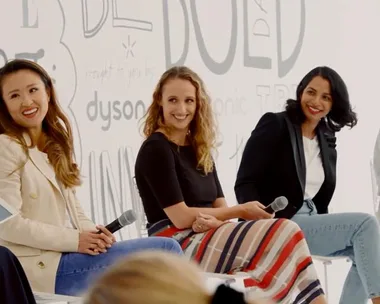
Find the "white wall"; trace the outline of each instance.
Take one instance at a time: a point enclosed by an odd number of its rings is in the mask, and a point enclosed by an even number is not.
[[[264,112],[281,110],[286,98],[294,96],[295,87],[306,72],[317,65],[329,65],[338,71],[347,82],[352,101],[359,116],[359,125],[352,130],[338,133],[338,183],[332,206],[334,211],[372,211],[369,162],[378,128],[379,94],[380,46],[378,37],[380,2],[376,0],[288,0],[284,1],[224,0],[191,1],[177,0],[75,0],[0,0],[0,66],[7,59],[18,57],[32,58],[45,67],[55,80],[61,102],[74,125],[77,158],[81,165],[84,184],[78,195],[86,209],[99,223],[106,223],[127,208],[134,208],[131,198],[136,196],[132,182],[134,159],[142,139],[137,127],[139,119],[150,102],[153,89],[161,73],[172,64],[185,64],[199,73],[205,81],[211,94],[221,133],[221,142],[217,164],[224,191],[230,204],[235,204],[233,185],[244,142],[259,118]],[[342,281],[341,276],[331,274],[332,303],[336,303]],[[136,226],[123,230],[123,238],[136,237]],[[345,263],[331,267],[332,272],[348,270]]]

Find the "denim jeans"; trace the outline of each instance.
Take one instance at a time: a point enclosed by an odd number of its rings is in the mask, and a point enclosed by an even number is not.
[[[374,216],[363,213],[317,214],[316,208],[314,204],[311,200],[306,200],[302,207],[292,219],[292,220],[298,224],[303,231],[312,255],[326,256],[348,256],[353,262],[345,282],[340,300],[340,304],[367,304],[369,298],[380,297],[380,231],[378,221]]]
[[[59,264],[56,277],[55,292],[57,294],[77,296],[85,292],[94,280],[96,280],[108,267],[112,265],[120,259],[132,253],[144,250],[161,250],[168,251],[179,254],[182,254],[182,250],[178,242],[170,238],[158,237],[150,237],[148,238],[144,238],[118,242],[115,243],[104,253],[94,256],[78,253],[63,253]]]

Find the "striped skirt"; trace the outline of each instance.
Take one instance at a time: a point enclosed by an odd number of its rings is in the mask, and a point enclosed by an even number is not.
[[[228,222],[216,229],[210,230],[204,233],[196,233],[189,229],[181,230],[174,227],[169,220],[163,220],[151,226],[148,231],[149,236],[162,236],[174,238],[180,243],[185,254],[188,258],[196,261],[204,271],[208,272],[233,274],[237,272],[246,272],[250,276],[244,280],[245,287],[259,296],[272,298],[276,303],[309,303],[323,293],[311,256],[302,232],[294,222],[284,219],[274,219],[272,220],[264,220],[240,222]]]

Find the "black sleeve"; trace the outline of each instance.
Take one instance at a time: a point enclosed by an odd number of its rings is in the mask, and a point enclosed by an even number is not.
[[[145,143],[140,152],[139,158],[139,165],[136,169],[141,171],[139,173],[149,185],[150,189],[162,208],[165,208],[176,204],[180,202],[184,201],[180,185],[177,176],[175,165],[175,160],[173,152],[169,144],[163,141],[153,140]]]
[[[275,157],[275,149],[279,139],[281,128],[277,115],[273,113],[265,113],[262,117],[253,131],[245,146],[243,153],[234,188],[237,201],[241,204],[249,201],[260,200],[257,187],[257,182],[261,179],[265,172],[271,165],[272,158]]]
[[[224,194],[218,177],[217,171],[214,163],[214,168],[213,172],[215,180],[217,191],[217,198],[224,198]]]
[[[0,282],[0,286],[2,291],[0,294],[0,303],[16,303],[21,304],[25,303],[34,304],[36,303],[32,290],[26,275],[22,266],[20,262],[16,256],[8,249],[6,247],[0,246],[0,275],[1,279]]]

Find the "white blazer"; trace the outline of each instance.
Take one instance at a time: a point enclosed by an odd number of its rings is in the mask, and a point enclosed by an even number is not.
[[[21,145],[6,135],[0,135],[0,197],[20,213],[10,218],[0,224],[0,244],[10,249],[19,259],[31,284],[33,290],[43,292],[54,293],[56,274],[62,252],[78,252],[79,232],[95,229],[95,224],[85,216],[84,212],[76,198],[74,190],[60,187],[56,179],[53,167],[50,165],[46,154],[41,152],[36,148],[29,149],[29,160],[22,149]],[[67,227],[66,209],[67,209],[74,229]],[[28,144],[30,143],[30,138],[25,136]]]

